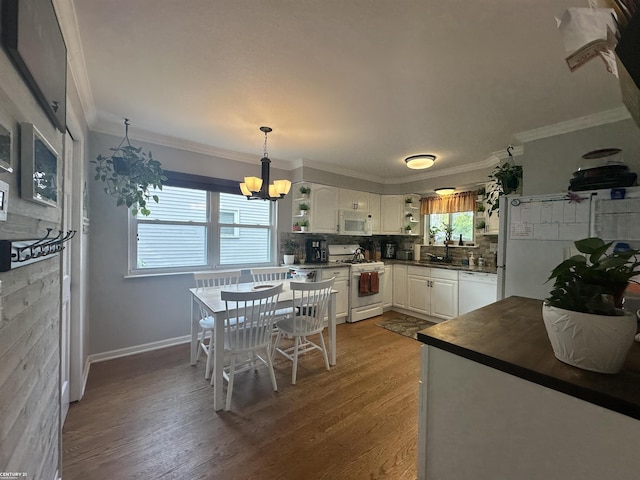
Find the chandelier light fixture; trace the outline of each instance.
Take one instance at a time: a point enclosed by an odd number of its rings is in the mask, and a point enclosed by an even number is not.
[[[289,191],[292,183],[288,180],[276,180],[271,184],[269,183],[270,179],[270,165],[271,161],[268,157],[267,146],[267,134],[273,130],[269,127],[263,126],[259,128],[264,134],[264,153],[261,162],[261,178],[255,177],[245,177],[243,182],[239,184],[242,194],[250,200],[258,199],[275,201],[284,197]]]
[[[443,196],[450,195],[454,193],[455,192],[455,188],[453,187],[444,187],[436,189],[435,190],[435,191],[438,195]]]
[[[408,156],[405,160],[407,167],[411,169],[424,169],[429,168],[434,165],[435,160],[436,156],[432,154],[417,154],[419,155]]]

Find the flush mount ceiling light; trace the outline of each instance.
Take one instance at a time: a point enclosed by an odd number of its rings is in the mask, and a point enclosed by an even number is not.
[[[435,189],[435,191],[438,195],[443,196],[450,195],[454,193],[455,189],[454,187],[445,187],[441,188]]]
[[[411,169],[423,169],[430,168],[435,163],[436,156],[432,154],[420,154],[407,157],[405,160],[407,167]]]
[[[289,192],[291,185],[290,180],[274,180],[273,184],[269,184],[270,166],[271,161],[268,157],[267,148],[267,134],[273,130],[270,127],[264,126],[259,128],[264,134],[264,154],[261,160],[261,178],[253,177],[245,177],[243,183],[240,183],[240,191],[250,200],[258,199],[275,201],[284,197]]]

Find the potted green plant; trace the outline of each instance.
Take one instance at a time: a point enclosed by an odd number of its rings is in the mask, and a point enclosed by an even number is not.
[[[447,245],[451,244],[452,235],[454,231],[454,229],[453,225],[443,223],[441,231],[443,231],[445,235],[445,239],[444,241],[445,245]]]
[[[284,260],[284,265],[291,265],[295,263],[295,255],[298,250],[299,246],[298,242],[290,239],[282,241],[282,249]]]
[[[407,213],[405,216],[409,222],[414,222],[414,217],[413,213]]]
[[[411,197],[407,197],[405,198],[405,202],[407,205],[411,205],[413,202],[413,198]]]
[[[404,228],[406,234],[411,235],[412,233],[412,225],[410,224],[406,224]]]
[[[303,198],[307,198],[310,193],[311,190],[310,187],[303,185],[301,187],[300,185],[299,191],[302,197]]]
[[[476,222],[475,228],[478,230],[483,230],[486,228],[486,224],[485,220],[480,220]]]
[[[306,215],[308,210],[309,210],[309,205],[306,203],[301,203],[299,206],[300,215]]]
[[[435,244],[435,237],[440,231],[441,230],[437,227],[433,226],[429,228],[429,240],[431,245]]]
[[[295,222],[292,227],[292,231],[296,232],[297,231],[301,231],[301,229],[300,222]]]
[[[512,147],[510,145],[507,150],[509,156],[507,161],[501,165],[497,165],[489,177],[492,181],[487,187],[484,196],[484,200],[490,207],[488,211],[490,215],[499,208],[499,196],[521,192],[523,173],[522,165],[515,165],[511,151]]]
[[[605,243],[601,238],[594,237],[575,241],[575,247],[582,255],[575,255],[556,266],[548,278],[555,281],[549,296],[543,304],[543,319],[556,358],[571,365],[588,370],[604,373],[617,373],[621,368],[637,331],[637,321],[634,313],[623,311],[624,292],[630,282],[638,283],[631,279],[640,273],[640,262],[636,260],[640,250],[630,249],[609,251],[613,242]]]
[[[481,213],[485,211],[485,207],[484,203],[480,202],[479,201],[476,207],[476,211],[479,213]]]
[[[306,232],[307,228],[309,224],[308,220],[301,220],[299,223],[299,224],[301,231],[302,232]]]
[[[129,143],[128,134],[128,120],[125,118],[125,136],[118,147],[110,149],[112,153],[106,156],[98,155],[96,159],[90,162],[96,164],[94,180],[105,182],[104,192],[117,199],[116,206],[124,205],[131,210],[132,215],[136,216],[139,212],[146,216],[150,215],[150,211],[147,207],[150,200],[159,203],[158,195],[152,195],[149,190],[156,189],[162,190],[162,183],[167,180],[161,167],[161,163],[153,159],[151,151],[144,153],[141,147],[134,147]],[[123,145],[126,139],[127,144]]]

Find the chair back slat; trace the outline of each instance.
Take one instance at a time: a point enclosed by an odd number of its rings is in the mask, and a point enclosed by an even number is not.
[[[291,282],[290,287],[293,293],[294,313],[293,321],[294,323],[294,331],[308,332],[309,333],[321,331],[324,327],[324,320],[335,278],[335,277],[324,281],[316,282]]]
[[[233,291],[221,291],[221,298],[225,303],[226,308],[225,329],[225,337],[231,351],[250,350],[270,343],[277,302],[284,286],[280,284],[270,288],[263,289],[256,291],[243,292]]]
[[[266,268],[255,268],[250,270],[254,283],[287,280],[289,273],[289,267],[268,267]]]

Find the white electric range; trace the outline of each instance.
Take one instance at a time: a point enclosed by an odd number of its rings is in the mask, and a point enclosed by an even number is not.
[[[344,263],[350,266],[349,285],[349,307],[350,313],[347,322],[355,322],[383,314],[383,294],[382,290],[384,270],[384,263],[380,261],[366,260],[359,245],[329,245],[329,262]]]

